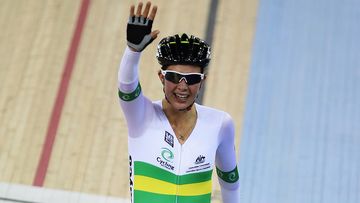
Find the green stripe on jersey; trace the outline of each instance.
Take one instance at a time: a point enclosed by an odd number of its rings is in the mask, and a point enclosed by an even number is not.
[[[186,184],[195,183],[204,182],[210,180],[211,180],[212,176],[212,170],[207,171],[198,173],[194,173],[180,176],[180,183],[178,184]]]
[[[236,166],[232,171],[226,172],[222,171],[216,167],[216,169],[218,177],[219,177],[226,182],[230,183],[234,183],[234,182],[238,181],[239,177],[238,171]]]
[[[124,101],[131,101],[135,99],[139,96],[141,92],[141,87],[139,82],[138,85],[134,91],[129,93],[125,93],[119,90],[118,91],[119,98]]]
[[[207,194],[199,196],[178,196],[178,201],[176,202],[181,203],[210,203],[211,199],[211,193]]]
[[[176,175],[173,174],[165,170],[147,163],[138,161],[135,161],[134,164],[134,174],[136,175],[140,175],[153,178],[164,181],[172,183],[176,183],[176,179],[177,179]]]
[[[134,203],[167,203],[176,202],[176,196],[172,195],[168,195],[158,194],[147,192],[139,190],[134,190]]]
[[[167,195],[152,193],[147,192],[143,191],[135,190],[134,193],[134,203],[171,203],[175,202],[180,203],[210,203],[211,197],[211,193],[207,194],[198,196],[183,196]]]
[[[212,170],[207,171],[203,172],[184,175],[178,176],[172,173],[160,168],[144,162],[136,161],[134,163],[134,167],[135,175],[140,175],[168,182],[181,185],[181,184],[185,184],[198,183],[211,180],[212,176]]]

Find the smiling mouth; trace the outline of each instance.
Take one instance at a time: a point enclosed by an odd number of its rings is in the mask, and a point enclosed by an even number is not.
[[[184,94],[178,94],[174,93],[175,97],[179,99],[181,101],[186,101],[189,96],[190,95]]]

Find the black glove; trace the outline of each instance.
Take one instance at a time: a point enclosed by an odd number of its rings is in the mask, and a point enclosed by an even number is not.
[[[140,52],[146,48],[146,46],[150,44],[154,39],[150,35],[152,27],[153,21],[147,18],[142,17],[132,16],[131,18],[130,16],[127,26],[127,45],[132,48],[139,52]]]

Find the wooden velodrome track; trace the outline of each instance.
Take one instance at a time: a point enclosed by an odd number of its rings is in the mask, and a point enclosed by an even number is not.
[[[110,0],[91,0],[88,5],[80,0],[1,0],[0,6],[0,182],[23,184],[112,196],[128,197],[128,175],[127,130],[123,115],[118,105],[117,92],[117,71],[119,62],[126,44],[125,32],[129,6],[138,1]],[[237,148],[238,152],[241,133],[247,81],[255,22],[257,1],[251,0],[220,0],[218,4],[212,45],[213,51],[203,104],[224,110],[231,114],[236,124]],[[160,30],[160,38],[177,33],[187,32],[205,38],[211,0],[194,1],[190,0],[154,0],[153,3],[160,7],[153,27]],[[156,73],[159,68],[155,56],[156,45],[160,39],[156,39],[142,55],[140,74],[144,94],[153,100],[161,99],[163,95]],[[220,198],[216,179],[214,179],[214,203]]]

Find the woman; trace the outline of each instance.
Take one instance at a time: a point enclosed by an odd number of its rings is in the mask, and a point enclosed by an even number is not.
[[[135,6],[131,6],[127,32],[128,47],[126,49],[119,68],[119,96],[121,106],[127,121],[128,129],[131,201],[137,203],[196,203],[210,203],[212,187],[211,180],[214,164],[220,181],[223,203],[239,203],[239,182],[234,145],[234,127],[232,119],[227,113],[211,108],[196,104],[195,100],[205,79],[204,72],[210,60],[210,48],[208,44],[199,38],[185,34],[170,36],[161,40],[158,46],[157,58],[161,66],[158,76],[163,85],[164,99],[153,102],[149,100],[142,94],[138,76],[138,66],[141,53],[159,34],[158,30],[152,31],[152,23],[156,15],[157,7],[148,2],[143,10],[143,4],[139,2],[135,15]]]

